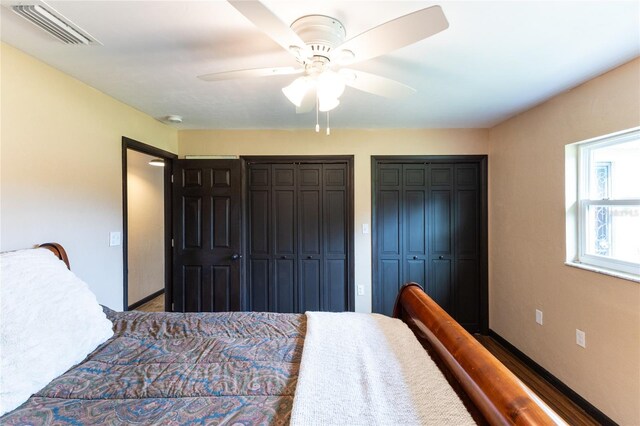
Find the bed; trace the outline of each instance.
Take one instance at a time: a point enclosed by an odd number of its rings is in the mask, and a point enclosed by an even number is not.
[[[409,282],[398,293],[394,314],[402,322],[378,315],[321,313],[287,314],[252,312],[206,313],[162,313],[118,312],[102,308],[112,327],[113,335],[100,344],[80,362],[52,380],[22,404],[0,418],[2,425],[71,424],[228,424],[232,425],[279,424],[454,424],[531,425],[564,424],[561,420],[415,284]],[[48,243],[40,246],[49,250],[69,268],[67,253],[59,244]],[[370,334],[369,329],[381,329],[380,334]]]

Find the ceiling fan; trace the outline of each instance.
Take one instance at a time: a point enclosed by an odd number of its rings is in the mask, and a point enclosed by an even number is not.
[[[295,57],[300,66],[250,69],[214,73],[198,76],[201,80],[210,81],[281,75],[301,75],[281,90],[295,106],[298,113],[308,112],[315,108],[320,111],[328,111],[338,106],[346,85],[365,92],[391,98],[400,97],[415,93],[415,89],[397,81],[373,74],[343,67],[377,57],[431,36],[448,28],[449,24],[440,6],[434,6],[419,10],[379,25],[347,40],[345,28],[337,19],[323,15],[308,15],[295,20],[289,27],[284,23],[260,1],[229,0],[230,4],[267,35]]]

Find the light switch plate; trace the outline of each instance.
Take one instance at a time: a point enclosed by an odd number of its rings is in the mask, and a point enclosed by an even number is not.
[[[109,243],[110,246],[120,246],[121,244],[121,233],[117,231],[113,232],[110,232],[110,236]]]
[[[538,325],[543,325],[543,312],[537,309],[536,310],[536,323],[540,324]]]
[[[576,344],[584,348],[586,348],[586,334],[584,331],[577,329],[576,330]]]
[[[367,224],[363,224],[362,227],[362,233],[364,234],[368,234],[369,232],[369,225]]]

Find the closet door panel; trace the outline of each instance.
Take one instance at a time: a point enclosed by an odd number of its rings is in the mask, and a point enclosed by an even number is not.
[[[452,263],[449,259],[437,260],[432,260],[431,265],[430,281],[427,285],[427,292],[432,299],[446,311],[452,315]]]
[[[479,261],[474,259],[464,259],[456,261],[455,282],[455,318],[463,327],[473,330],[479,328],[479,318],[480,314],[478,301],[480,297],[479,293],[480,289],[479,276],[480,276]]]
[[[403,169],[403,203],[402,207],[404,219],[403,223],[404,227],[403,232],[404,247],[403,254],[404,262],[403,275],[399,284],[401,285],[407,282],[415,282],[424,287],[426,283],[427,235],[427,192],[426,188],[427,178],[426,168],[424,164],[404,164]]]
[[[248,232],[249,236],[248,251],[249,258],[247,263],[248,269],[247,273],[248,279],[248,308],[255,311],[268,311],[272,310],[270,302],[270,289],[272,281],[273,269],[271,265],[272,259],[271,251],[272,240],[271,231],[272,227],[271,218],[272,193],[271,188],[271,165],[251,165],[248,171],[248,181],[249,185],[248,198]]]
[[[270,200],[270,191],[261,189],[257,190],[251,189],[249,195],[249,227],[251,236],[249,246],[249,251],[251,255],[269,255],[270,251],[270,240],[269,236],[270,232],[269,222]]]
[[[297,255],[296,251],[297,243],[296,239],[297,233],[296,198],[295,164],[274,164],[272,168],[272,200],[273,246],[273,279],[270,294],[270,308],[275,312],[291,313],[296,311],[296,275]]]
[[[400,240],[401,224],[400,219],[401,215],[400,194],[400,190],[385,190],[379,192],[378,201],[378,221],[377,219],[378,242],[380,254],[384,256],[395,255],[400,256]]]
[[[479,330],[480,326],[480,276],[480,180],[477,164],[455,164],[455,224],[456,228],[455,243],[455,274],[454,278],[455,318],[468,330]]]
[[[310,255],[320,256],[322,248],[322,224],[321,220],[322,210],[321,197],[322,195],[320,190],[310,190],[302,189],[299,194],[299,227],[298,231],[299,235],[300,252],[301,256]]]
[[[374,289],[373,312],[391,315],[395,301],[395,297],[403,279],[403,266],[405,262],[403,258],[403,235],[404,230],[403,201],[403,166],[399,164],[384,164],[379,166],[377,179],[378,187],[376,194],[376,221],[375,226],[377,261],[377,281]]]
[[[380,259],[378,265],[378,269],[379,273],[378,278],[379,283],[378,288],[377,300],[378,302],[374,312],[391,316],[392,314],[393,308],[401,280],[401,265],[399,259]]]
[[[325,290],[326,300],[324,304],[323,310],[328,311],[340,312],[347,310],[347,296],[346,294],[348,289],[347,284],[347,268],[346,261],[342,259],[330,259],[325,262],[326,266],[325,277],[326,275],[325,286]]]
[[[347,309],[348,294],[347,239],[348,202],[347,197],[347,168],[345,164],[323,164],[323,171],[323,250],[323,290],[322,309],[328,311],[343,311]]]
[[[271,312],[292,313],[296,312],[296,307],[295,298],[296,294],[295,287],[295,260],[291,258],[282,257],[274,260],[274,276],[273,285],[270,292]]]
[[[298,311],[302,313],[306,311],[317,311],[322,310],[322,305],[321,300],[322,296],[321,279],[321,263],[320,259],[308,259],[304,258],[300,260],[299,286],[299,307]]]
[[[270,261],[268,258],[258,259],[252,258],[249,262],[249,275],[250,283],[249,288],[251,304],[250,305],[250,309],[254,311],[272,311],[269,301],[270,285],[269,286],[271,273],[270,268]]]
[[[405,265],[404,276],[401,285],[408,282],[414,282],[425,288],[426,282],[426,261],[423,259],[418,259],[416,260],[410,259],[405,261]]]
[[[298,168],[298,252],[299,259],[298,288],[298,311],[302,313],[308,310],[322,310],[323,306],[322,300],[323,288],[322,284],[323,276],[322,265],[323,261],[322,252],[323,242],[322,201],[322,164],[300,164]]]
[[[432,243],[431,255],[450,255],[452,251],[452,222],[451,218],[452,212],[452,191],[448,190],[431,190],[432,213],[431,237]]]
[[[277,255],[291,255],[295,254],[295,248],[296,244],[295,239],[296,232],[295,207],[295,191],[287,189],[277,189],[274,191],[273,212],[274,234],[274,253]]]

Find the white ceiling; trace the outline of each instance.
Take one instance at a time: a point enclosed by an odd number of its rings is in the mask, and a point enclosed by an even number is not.
[[[337,109],[331,112],[331,126],[335,128],[459,128],[489,127],[640,55],[640,1],[270,1],[263,2],[287,24],[306,14],[332,15],[344,24],[348,39],[387,20],[439,3],[451,26],[444,32],[395,52],[352,67],[396,79],[417,89],[415,96],[395,101],[347,88]],[[295,78],[289,75],[238,81],[203,82],[196,75],[237,69],[297,65],[291,57],[225,1],[51,1],[47,2],[102,43],[96,46],[71,46],[63,44],[8,9],[1,8],[1,38],[5,42],[156,118],[176,113],[185,117],[181,129],[249,128],[269,129],[310,128],[315,125],[315,113],[299,114],[279,90]],[[0,0],[4,6],[15,2]]]

